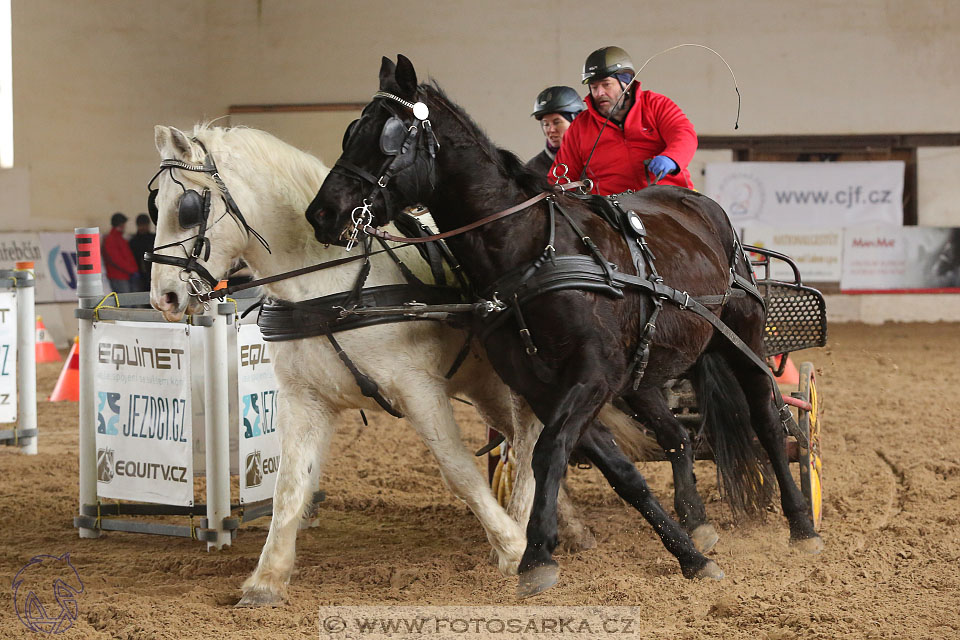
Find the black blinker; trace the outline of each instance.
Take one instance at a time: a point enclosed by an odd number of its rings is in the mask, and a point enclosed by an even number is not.
[[[204,189],[204,195],[202,196],[196,191],[191,189],[186,191],[181,198],[178,211],[180,228],[189,229],[200,225],[204,220],[209,207],[209,201],[210,197],[209,190]]]
[[[150,218],[154,225],[156,226],[158,221],[158,211],[156,203],[156,199],[158,195],[158,189],[150,189],[147,202],[147,207]]]
[[[399,118],[392,116],[385,123],[383,127],[380,139],[380,149],[385,155],[394,156],[399,155],[402,150],[402,146],[406,137],[407,127]]]

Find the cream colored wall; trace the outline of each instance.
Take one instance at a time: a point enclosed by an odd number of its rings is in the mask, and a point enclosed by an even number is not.
[[[224,100],[205,90],[210,67],[206,61],[206,5],[186,0],[138,2],[119,0],[12,0],[15,164],[30,171],[32,219],[6,217],[0,221],[0,230],[71,230],[75,227],[99,225],[105,231],[111,214],[119,209],[130,216],[145,210],[146,182],[155,170],[158,159],[153,142],[153,125],[160,122],[185,126],[206,115],[220,113]]]
[[[13,0],[16,164],[30,168],[33,220],[3,220],[1,229],[63,229],[104,222],[114,209],[135,212],[143,207],[144,183],[156,165],[151,129],[156,122],[182,126],[223,113],[235,103],[366,101],[376,88],[380,56],[403,52],[413,60],[422,78],[431,75],[480,122],[497,142],[526,158],[539,151],[541,136],[528,111],[538,90],[550,84],[576,85],[583,57],[597,46],[614,43],[626,48],[638,63],[665,48],[683,42],[705,43],[723,54],[736,73],[743,99],[739,131],[733,131],[737,98],[724,63],[702,49],[680,49],[653,60],[641,76],[645,87],[668,94],[687,112],[701,134],[726,135],[960,131],[960,85],[955,80],[960,51],[960,2],[949,0],[674,1],[669,3],[465,1],[151,0]],[[960,225],[960,213],[948,204],[960,195],[956,180],[921,165],[922,203],[933,203],[936,223]]]

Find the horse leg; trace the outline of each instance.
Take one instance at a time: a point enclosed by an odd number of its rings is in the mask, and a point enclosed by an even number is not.
[[[468,393],[482,419],[489,426],[504,434],[510,444],[510,456],[516,470],[516,478],[509,502],[506,506],[507,514],[522,527],[526,525],[533,499],[534,481],[530,464],[533,448],[542,429],[542,425],[524,401],[510,393],[507,387],[498,380],[499,386],[487,393],[477,389],[471,389]],[[596,547],[596,541],[592,533],[577,516],[576,508],[562,484],[558,500],[559,531],[560,543],[566,551],[578,551]],[[499,559],[496,550],[491,549],[491,562],[496,565]]]
[[[237,606],[250,607],[279,604],[286,598],[286,590],[295,561],[295,545],[297,532],[312,494],[314,478],[318,477],[328,449],[332,431],[331,417],[326,407],[303,397],[293,396],[292,385],[287,385],[278,398],[280,414],[284,418],[279,433],[281,441],[281,459],[273,499],[273,511],[269,531],[255,571],[242,585],[243,595]]]
[[[605,381],[596,376],[591,380],[586,377],[595,371],[587,367],[576,371],[579,378],[568,385],[554,385],[554,394],[532,394],[527,400],[545,425],[533,450],[532,467],[535,483],[534,499],[527,526],[527,546],[519,567],[520,577],[517,594],[521,598],[535,595],[553,586],[559,578],[559,566],[552,557],[558,541],[557,522],[557,501],[559,489],[572,450],[584,428],[593,421],[610,393]],[[580,358],[589,362],[590,358]]]
[[[432,394],[426,391],[433,382],[425,380],[420,384],[411,383],[404,388],[420,390],[418,394],[403,397],[404,413],[438,461],[443,481],[454,495],[465,502],[484,527],[488,540],[499,556],[499,569],[503,575],[514,575],[524,548],[524,535],[520,526],[508,516],[492,494],[484,476],[477,467],[471,454],[464,446],[447,397],[440,393]]]
[[[668,551],[678,559],[683,575],[688,578],[703,578],[722,579],[723,573],[715,562],[706,558],[695,546],[692,540],[679,524],[669,516],[649,489],[644,479],[631,460],[622,453],[609,432],[601,428],[590,428],[580,439],[578,447],[601,472],[620,497],[637,509],[652,526]]]
[[[694,469],[694,452],[688,429],[674,416],[659,388],[644,387],[623,398],[636,413],[638,420],[654,431],[658,442],[671,465],[675,489],[674,496],[674,506],[679,522],[690,535],[698,549],[703,553],[709,552],[719,539],[716,530],[707,520],[704,504],[697,490]]]
[[[542,424],[536,417],[525,402],[520,401],[517,411],[517,419],[514,437],[511,443],[511,454],[517,472],[517,476],[507,510],[513,519],[523,526],[528,522],[535,490],[535,482],[532,471],[531,461],[535,445],[543,428]],[[591,549],[596,546],[596,540],[592,532],[580,518],[564,482],[562,480],[558,492],[558,531],[559,543],[565,551],[572,552]]]
[[[771,396],[773,392],[780,393],[779,389],[774,388],[769,376],[751,363],[746,362],[732,368],[747,398],[753,428],[761,444],[768,455],[779,485],[783,512],[789,523],[791,541],[798,549],[811,554],[819,553],[823,547],[823,542],[814,528],[809,507],[790,472],[784,442],[785,434]]]

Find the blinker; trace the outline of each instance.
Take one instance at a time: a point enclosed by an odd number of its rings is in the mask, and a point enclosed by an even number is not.
[[[407,128],[401,120],[395,116],[391,116],[385,123],[382,130],[380,140],[380,149],[386,155],[395,156],[401,153],[403,143],[406,137]]]

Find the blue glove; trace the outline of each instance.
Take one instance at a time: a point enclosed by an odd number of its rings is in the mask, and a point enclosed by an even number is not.
[[[674,172],[678,169],[677,163],[667,156],[660,155],[650,159],[648,166],[649,171],[655,176],[657,180],[662,179],[664,175]]]

